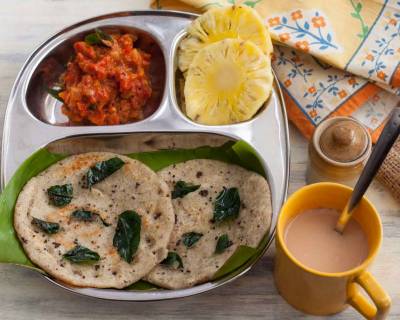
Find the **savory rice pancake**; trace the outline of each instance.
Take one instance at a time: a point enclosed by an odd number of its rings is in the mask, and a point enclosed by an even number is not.
[[[23,247],[32,262],[52,276],[71,285],[83,287],[114,288],[123,288],[139,280],[167,256],[167,246],[174,223],[174,215],[168,186],[150,169],[140,162],[121,155],[98,152],[71,156],[53,165],[27,183],[20,194],[15,207],[14,226]]]
[[[172,201],[176,218],[175,224],[168,247],[169,251],[168,258],[155,268],[145,279],[159,286],[171,289],[187,288],[211,279],[215,273],[231,256],[240,244],[256,248],[260,241],[269,230],[272,212],[270,191],[267,181],[260,175],[235,165],[213,160],[191,160],[186,162],[170,166],[160,171],[158,176],[166,181],[172,192]]]

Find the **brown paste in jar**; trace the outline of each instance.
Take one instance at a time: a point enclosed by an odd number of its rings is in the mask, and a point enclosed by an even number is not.
[[[330,126],[321,134],[319,142],[321,150],[327,157],[335,161],[342,162],[351,162],[363,155],[368,145],[368,138],[362,126],[357,123],[357,122],[349,120],[342,120],[334,123]]]

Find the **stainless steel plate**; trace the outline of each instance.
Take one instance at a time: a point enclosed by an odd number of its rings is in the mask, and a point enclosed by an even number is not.
[[[18,76],[11,93],[7,109],[4,128],[2,151],[1,178],[2,188],[8,182],[20,164],[33,152],[45,146],[55,151],[67,150],[71,153],[99,150],[115,151],[120,153],[165,148],[186,147],[190,140],[190,145],[219,144],[227,139],[244,140],[254,147],[262,160],[267,173],[272,195],[273,217],[267,245],[259,255],[253,257],[239,269],[221,279],[183,290],[132,291],[107,289],[75,288],[46,277],[51,282],[73,292],[94,297],[117,300],[145,301],[178,298],[192,295],[207,291],[229,282],[247,272],[262,256],[273,240],[278,213],[287,195],[289,167],[289,144],[287,119],[280,89],[276,79],[271,97],[259,113],[250,121],[228,126],[208,126],[196,124],[188,119],[181,111],[177,103],[175,88],[176,68],[176,49],[186,27],[196,15],[186,13],[169,11],[137,11],[111,14],[90,19],[66,28],[46,41],[29,57]],[[152,109],[146,119],[135,123],[112,126],[70,126],[60,112],[56,100],[47,94],[45,87],[55,82],[62,71],[61,65],[68,59],[71,41],[91,31],[97,27],[106,28],[134,29],[139,32],[142,39],[140,43],[157,56],[155,62],[156,68],[152,70],[153,79],[157,81],[157,94],[152,101]]]

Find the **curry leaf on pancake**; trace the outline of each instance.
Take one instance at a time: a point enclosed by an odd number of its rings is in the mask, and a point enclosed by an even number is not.
[[[188,248],[191,248],[194,244],[198,242],[203,235],[203,234],[195,232],[191,232],[183,234],[182,239],[183,244]]]
[[[47,88],[47,92],[54,98],[60,101],[60,102],[64,102],[62,98],[58,95],[63,91],[64,91],[64,89],[59,87],[55,87],[53,88]]]
[[[90,188],[95,184],[103,180],[118,170],[125,164],[120,158],[116,157],[115,157],[108,160],[99,162],[97,163],[89,169],[86,175],[86,188]]]
[[[179,180],[175,185],[171,195],[172,199],[181,198],[182,198],[189,193],[193,192],[200,188],[200,185],[196,185],[189,183],[184,182],[186,181]]]
[[[166,258],[161,262],[162,265],[175,269],[179,269],[183,268],[183,263],[181,257],[175,252],[168,252],[168,254]]]
[[[222,253],[233,244],[233,242],[229,240],[229,238],[227,234],[223,234],[225,235],[220,236],[217,241],[215,252],[216,254],[220,254]]]
[[[97,215],[97,214],[90,211],[80,209],[78,210],[74,210],[76,211],[72,212],[71,217],[77,220],[89,222],[94,221]]]
[[[50,222],[42,220],[37,218],[33,218],[32,220],[32,224],[36,226],[44,232],[48,234],[53,234],[57,233],[60,229],[60,225],[57,223]]]
[[[240,199],[239,192],[237,188],[230,188],[228,189],[224,187],[223,189],[217,197],[215,201],[214,208],[214,214],[213,218],[214,222],[218,223],[222,222],[226,220],[234,219],[238,217],[240,209]]]
[[[99,254],[83,246],[79,245],[77,245],[72,249],[66,252],[63,256],[63,258],[68,260],[74,263],[88,263],[95,262],[100,260],[100,258]]]
[[[126,262],[130,263],[138,248],[140,240],[141,226],[141,217],[134,211],[125,211],[119,215],[118,222],[113,240],[113,246],[117,248],[119,254]]]
[[[73,211],[70,217],[76,220],[88,222],[91,222],[95,220],[97,216],[100,219],[104,226],[108,226],[112,225],[108,223],[97,213],[95,213],[91,211],[80,209]]]
[[[49,188],[47,190],[48,195],[50,204],[51,204],[58,207],[62,207],[70,203],[72,199],[73,195],[73,189],[72,184],[66,184],[62,185],[56,185]]]
[[[94,33],[88,34],[85,38],[85,42],[90,45],[99,45],[103,44],[108,45],[107,42],[107,41],[111,41],[113,40],[111,36],[100,29],[96,28]]]

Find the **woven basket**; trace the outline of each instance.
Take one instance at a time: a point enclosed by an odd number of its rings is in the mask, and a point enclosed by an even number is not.
[[[399,137],[389,153],[377,175],[378,180],[382,182],[385,186],[389,188],[389,189],[397,200],[400,201],[400,139]]]

